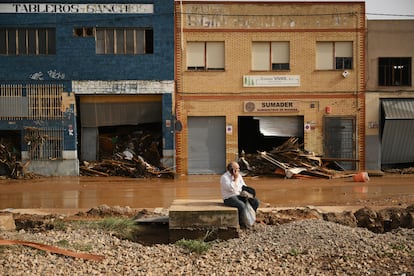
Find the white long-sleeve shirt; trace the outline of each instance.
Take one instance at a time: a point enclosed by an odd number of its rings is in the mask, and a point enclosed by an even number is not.
[[[222,175],[220,180],[221,186],[221,191],[223,200],[231,197],[240,195],[240,194],[242,190],[242,186],[246,185],[241,175],[240,174],[235,182],[233,178],[229,171],[228,171]]]

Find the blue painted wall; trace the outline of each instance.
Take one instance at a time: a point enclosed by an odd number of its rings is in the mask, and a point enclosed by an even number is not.
[[[0,80],[29,80],[31,75],[37,72],[42,72],[45,76],[48,70],[53,70],[65,74],[65,80],[174,80],[174,25],[173,8],[174,0],[155,0],[153,1],[122,1],[122,3],[154,3],[154,14],[116,14],[112,15],[104,14],[99,15],[93,14],[0,14],[0,26],[9,27],[56,27],[56,55],[50,56],[0,56]],[[74,37],[73,32],[73,27],[149,27],[154,29],[154,53],[139,55],[95,55],[95,37]],[[65,1],[66,3],[117,3],[120,1],[80,1]],[[19,2],[24,3],[30,2],[55,3],[60,1],[18,1],[14,0],[1,2],[15,3]]]
[[[0,83],[24,84],[29,83],[63,83],[66,91],[71,92],[71,80],[174,80],[174,0],[134,1],[103,0],[85,1],[74,0],[70,1],[29,1],[11,0],[9,1],[0,1],[0,3],[62,3],[85,4],[89,3],[102,4],[108,3],[143,4],[154,4],[154,14],[41,14],[37,13],[25,14],[0,14],[0,27],[13,27],[56,28],[56,55],[40,56],[8,56],[0,55]],[[73,35],[73,29],[82,27],[145,27],[153,29],[154,43],[154,49],[153,54],[132,55],[96,55],[95,50],[95,37],[77,37]],[[166,93],[163,97],[163,131],[165,144],[163,149],[174,149],[174,136],[170,128],[165,127],[166,120],[173,121],[172,112],[172,95]],[[65,135],[65,150],[76,150],[76,137]],[[76,133],[76,119],[73,115],[71,118],[65,118],[62,127],[73,125]],[[22,121],[13,126],[21,129],[25,126],[32,126],[37,122]],[[0,129],[10,129],[10,124],[0,121]],[[58,73],[60,77],[56,79],[50,77],[48,73],[50,71]],[[43,80],[33,80],[32,77],[41,74]],[[58,122],[43,122],[48,125],[60,124]]]

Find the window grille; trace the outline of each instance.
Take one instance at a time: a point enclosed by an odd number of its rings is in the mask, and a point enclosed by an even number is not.
[[[32,120],[62,122],[63,114],[61,110],[62,106],[62,101],[63,85],[47,84],[30,84],[26,85],[18,84],[2,84],[0,87],[0,120],[13,120],[17,121]],[[59,126],[55,128],[47,128],[25,127],[23,131],[24,139],[28,149],[30,160],[53,160],[62,158],[63,146],[64,128]]]
[[[0,55],[7,55],[11,56],[18,55],[56,55],[56,30],[52,28],[0,28]]]
[[[129,28],[96,28],[95,32],[96,42],[96,53],[99,54],[152,54],[154,50],[153,41],[153,29]]]
[[[0,86],[0,119],[7,120],[14,120],[31,119],[35,120],[56,119],[61,119],[63,115],[61,110],[62,102],[63,85],[28,85],[4,84]]]
[[[378,60],[378,86],[411,86],[411,63],[412,65],[411,57],[380,57]]]
[[[28,104],[27,97],[24,96],[23,90],[23,86],[21,85],[7,84],[9,85],[0,85],[0,119],[9,120],[13,120],[18,119],[23,117],[27,117],[28,113]]]
[[[24,131],[25,132],[24,139],[28,147],[29,157],[32,160],[51,160],[62,159],[63,145],[63,137],[64,133],[63,129],[53,128],[42,128],[26,127]]]
[[[29,118],[34,119],[58,119],[62,117],[61,106],[63,87],[61,84],[60,86],[54,85],[28,85],[27,89],[27,93],[29,98]]]

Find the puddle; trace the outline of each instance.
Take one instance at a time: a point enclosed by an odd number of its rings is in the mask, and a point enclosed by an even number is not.
[[[0,180],[0,209],[12,208],[17,209],[47,209],[51,208],[68,209],[89,209],[104,204],[111,206],[128,206],[132,208],[169,208],[174,199],[220,199],[219,175],[210,175],[208,176],[182,176],[176,179],[136,179],[117,177],[57,177],[26,180]],[[303,206],[362,205],[367,202],[383,200],[396,200],[400,197],[414,196],[414,175],[392,175],[381,177],[371,177],[369,182],[354,182],[351,178],[327,180],[323,179],[300,180],[275,178],[249,177],[245,178],[246,183],[256,189],[262,207],[271,206]]]

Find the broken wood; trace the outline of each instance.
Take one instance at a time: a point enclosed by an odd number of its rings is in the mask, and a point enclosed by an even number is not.
[[[291,137],[284,143],[268,152],[264,151],[260,152],[258,151],[257,155],[242,155],[243,160],[239,163],[241,167],[247,169],[248,173],[257,175],[270,174],[281,176],[287,178],[299,178],[303,179],[308,178],[323,178],[328,179],[340,177],[343,177],[343,173],[339,171],[327,168],[323,163],[324,158],[318,156],[311,152],[305,151],[301,149],[302,146],[297,137]],[[348,159],[344,161],[349,161]]]
[[[27,246],[41,250],[46,251],[52,252],[53,253],[76,258],[80,258],[89,260],[100,261],[104,259],[105,257],[100,255],[85,253],[81,253],[65,249],[60,248],[53,246],[29,241],[15,240],[6,240],[2,239],[1,241],[0,239],[0,245],[22,245]]]

